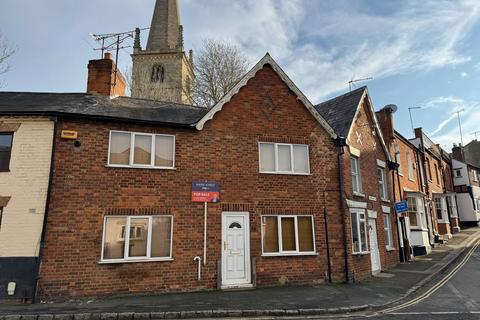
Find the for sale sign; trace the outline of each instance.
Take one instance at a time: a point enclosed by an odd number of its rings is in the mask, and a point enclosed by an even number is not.
[[[220,202],[220,188],[218,183],[213,181],[192,181],[192,202]]]

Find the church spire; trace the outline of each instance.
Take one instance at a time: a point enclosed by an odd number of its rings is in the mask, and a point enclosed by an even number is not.
[[[180,21],[178,9],[178,0],[156,0],[155,7],[148,38],[147,47],[146,46],[147,51],[174,51],[178,46],[181,35],[180,32]]]

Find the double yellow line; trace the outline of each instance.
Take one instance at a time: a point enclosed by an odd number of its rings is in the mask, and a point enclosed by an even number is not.
[[[477,239],[475,244],[468,252],[463,258],[459,264],[454,268],[442,279],[428,290],[419,296],[409,301],[399,305],[386,309],[377,312],[377,314],[386,314],[394,312],[416,304],[428,298],[439,289],[453,277],[468,261],[480,244],[480,239]]]

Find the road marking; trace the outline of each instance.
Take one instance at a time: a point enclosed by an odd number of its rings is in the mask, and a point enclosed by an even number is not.
[[[447,312],[394,312],[389,314],[394,315],[440,315],[467,314],[480,314],[480,312],[478,311],[457,312],[453,311],[449,312],[445,311]]]
[[[419,296],[405,303],[389,308],[383,310],[378,313],[382,314],[391,313],[395,311],[400,310],[405,308],[416,304],[426,299],[439,289],[453,277],[468,261],[480,244],[480,239],[475,244],[468,252],[458,265],[453,268],[448,274],[435,285],[425,292]]]

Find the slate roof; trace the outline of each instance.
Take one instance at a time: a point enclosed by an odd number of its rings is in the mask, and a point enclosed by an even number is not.
[[[315,108],[334,130],[337,135],[347,138],[348,134],[356,113],[359,104],[364,92],[368,87],[364,86],[352,91],[316,105]]]
[[[179,126],[194,126],[208,111],[208,109],[189,105],[162,102],[151,100],[126,97],[112,97],[91,95],[84,93],[43,93],[21,92],[0,92],[0,114],[7,115],[46,115],[71,116],[133,121],[165,124]]]

